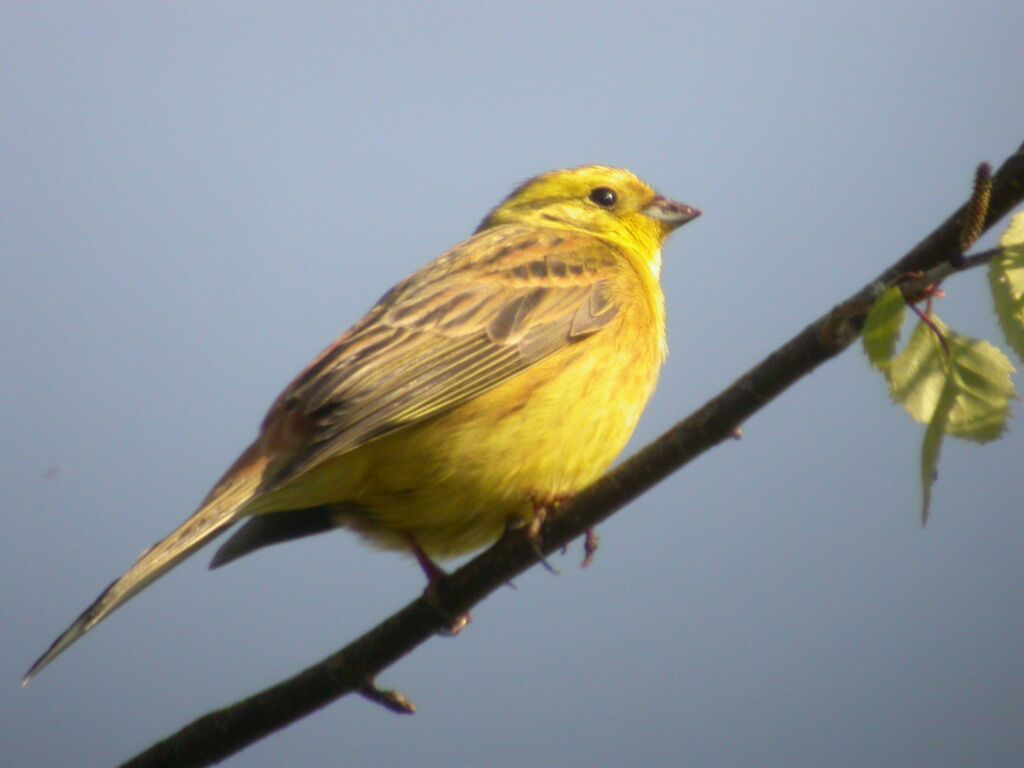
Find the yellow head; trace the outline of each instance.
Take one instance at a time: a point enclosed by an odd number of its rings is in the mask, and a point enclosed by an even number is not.
[[[586,232],[618,246],[628,253],[641,255],[652,263],[646,265],[656,273],[660,265],[660,246],[673,230],[699,215],[696,209],[663,197],[628,170],[603,166],[593,165],[545,173],[523,183],[487,215],[478,228],[477,232],[504,224],[521,224]]]

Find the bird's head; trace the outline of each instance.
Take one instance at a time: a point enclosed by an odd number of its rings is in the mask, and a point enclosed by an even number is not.
[[[628,170],[596,165],[589,165],[571,169],[554,171],[537,176],[521,184],[487,215],[478,228],[478,232],[504,224],[521,224],[541,227],[567,229],[587,233],[610,242],[633,253],[640,253],[655,260],[662,244],[673,230],[697,217],[701,213],[697,209],[662,196]]]

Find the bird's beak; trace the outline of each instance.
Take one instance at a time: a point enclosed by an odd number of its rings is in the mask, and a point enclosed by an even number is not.
[[[642,209],[642,213],[660,222],[667,233],[700,216],[701,211],[695,208],[661,196],[656,196]]]

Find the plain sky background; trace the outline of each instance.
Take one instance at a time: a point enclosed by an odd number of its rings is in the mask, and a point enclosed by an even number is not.
[[[293,375],[396,281],[465,236],[514,183],[543,170],[594,162],[627,166],[668,195],[702,208],[705,216],[676,234],[664,253],[671,357],[631,447],[652,439],[905,252],[965,199],[978,161],[999,162],[1024,140],[1022,3],[945,3],[97,4],[3,3],[0,7],[0,478],[4,535],[0,539],[0,762],[10,766],[113,765],[200,715],[273,683],[344,645],[420,593],[423,578],[411,560],[366,549],[345,532],[263,551],[218,572],[206,571],[211,546],[142,593],[21,691],[20,675],[57,635],[142,549],[177,526],[250,439],[270,402]],[[416,717],[398,717],[355,697],[341,701],[228,761],[235,766],[512,765],[1016,766],[1024,762],[1024,437],[1017,421],[1006,439],[987,447],[947,442],[928,528],[919,525],[918,451],[924,430],[896,408],[858,350],[852,350],[794,387],[745,425],[744,439],[720,446],[601,526],[602,547],[591,570],[579,571],[580,546],[556,559],[560,577],[536,568],[482,605],[459,639],[434,639],[380,677],[419,705]],[[998,339],[982,271],[950,280],[938,313],[961,332]]]

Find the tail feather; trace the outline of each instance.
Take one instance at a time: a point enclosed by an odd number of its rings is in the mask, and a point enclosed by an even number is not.
[[[251,500],[258,484],[258,477],[247,479],[244,475],[222,481],[199,510],[168,536],[145,551],[127,572],[107,587],[103,592],[53,643],[49,648],[32,666],[22,680],[23,687],[56,657],[130,598],[237,520],[243,507]]]
[[[333,506],[325,505],[306,509],[286,510],[256,515],[250,518],[220,546],[210,563],[210,568],[215,569],[263,547],[334,530],[341,525],[339,514]]]

